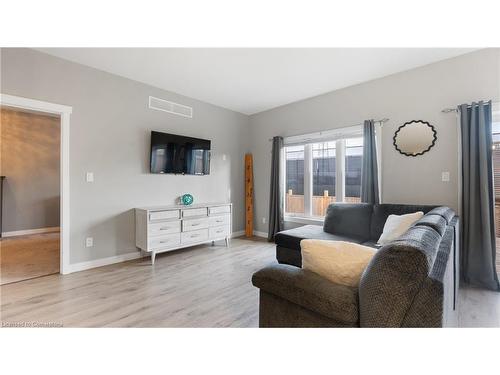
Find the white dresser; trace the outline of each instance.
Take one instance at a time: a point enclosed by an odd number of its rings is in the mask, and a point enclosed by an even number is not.
[[[196,245],[224,239],[227,247],[232,231],[232,203],[213,203],[211,204],[196,204],[188,206],[181,205],[139,208],[135,208],[136,232],[136,246],[143,251],[150,253],[152,264],[154,264],[156,254]]]

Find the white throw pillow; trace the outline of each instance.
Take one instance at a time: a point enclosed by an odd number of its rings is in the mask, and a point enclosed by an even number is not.
[[[378,244],[383,245],[388,243],[396,239],[406,232],[416,221],[423,217],[424,213],[420,211],[414,213],[402,215],[395,215],[391,214],[387,219],[383,229],[383,232],[378,241]]]
[[[305,239],[301,241],[302,264],[302,268],[313,272],[337,284],[355,287],[359,285],[361,276],[364,270],[376,251],[373,248],[349,242]]]

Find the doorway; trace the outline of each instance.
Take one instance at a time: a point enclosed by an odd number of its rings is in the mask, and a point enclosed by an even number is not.
[[[0,108],[7,108],[59,117],[60,141],[60,206],[59,217],[60,221],[59,244],[60,251],[59,256],[60,261],[59,270],[60,274],[66,274],[71,272],[70,265],[70,240],[69,236],[70,198],[69,183],[70,185],[69,170],[69,144],[70,118],[72,111],[72,107],[64,105],[0,93]],[[5,181],[8,176],[2,180]],[[2,241],[6,244],[8,242]]]
[[[60,272],[60,125],[60,115],[50,114],[3,106],[0,109],[0,172],[2,176],[1,227],[0,266],[0,284],[6,284]]]

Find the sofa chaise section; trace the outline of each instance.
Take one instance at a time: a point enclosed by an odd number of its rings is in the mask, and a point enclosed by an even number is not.
[[[458,281],[457,265],[458,261],[457,231],[458,219],[453,210],[447,207],[387,205],[374,205],[371,210],[366,205],[334,204],[329,207],[325,222],[325,228],[336,232],[321,234],[322,227],[299,229],[281,232],[277,238],[277,259],[282,263],[267,267],[255,273],[252,279],[253,284],[260,289],[259,323],[260,327],[437,327],[457,325],[456,296]],[[381,233],[383,226],[378,223],[392,213],[403,214],[423,210],[426,214],[398,239],[379,248],[362,275],[359,286],[354,288],[336,284],[300,267],[300,238],[341,239],[365,244]],[[337,213],[350,209],[354,209],[347,223],[356,215],[366,215],[363,222],[370,227],[354,231]],[[370,238],[364,238],[368,232]]]

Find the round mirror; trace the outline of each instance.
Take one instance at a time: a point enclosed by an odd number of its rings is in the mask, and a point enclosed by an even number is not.
[[[427,122],[419,120],[414,120],[404,124],[398,128],[393,137],[395,147],[401,154],[414,157],[423,154],[431,149],[437,140],[435,128]]]

